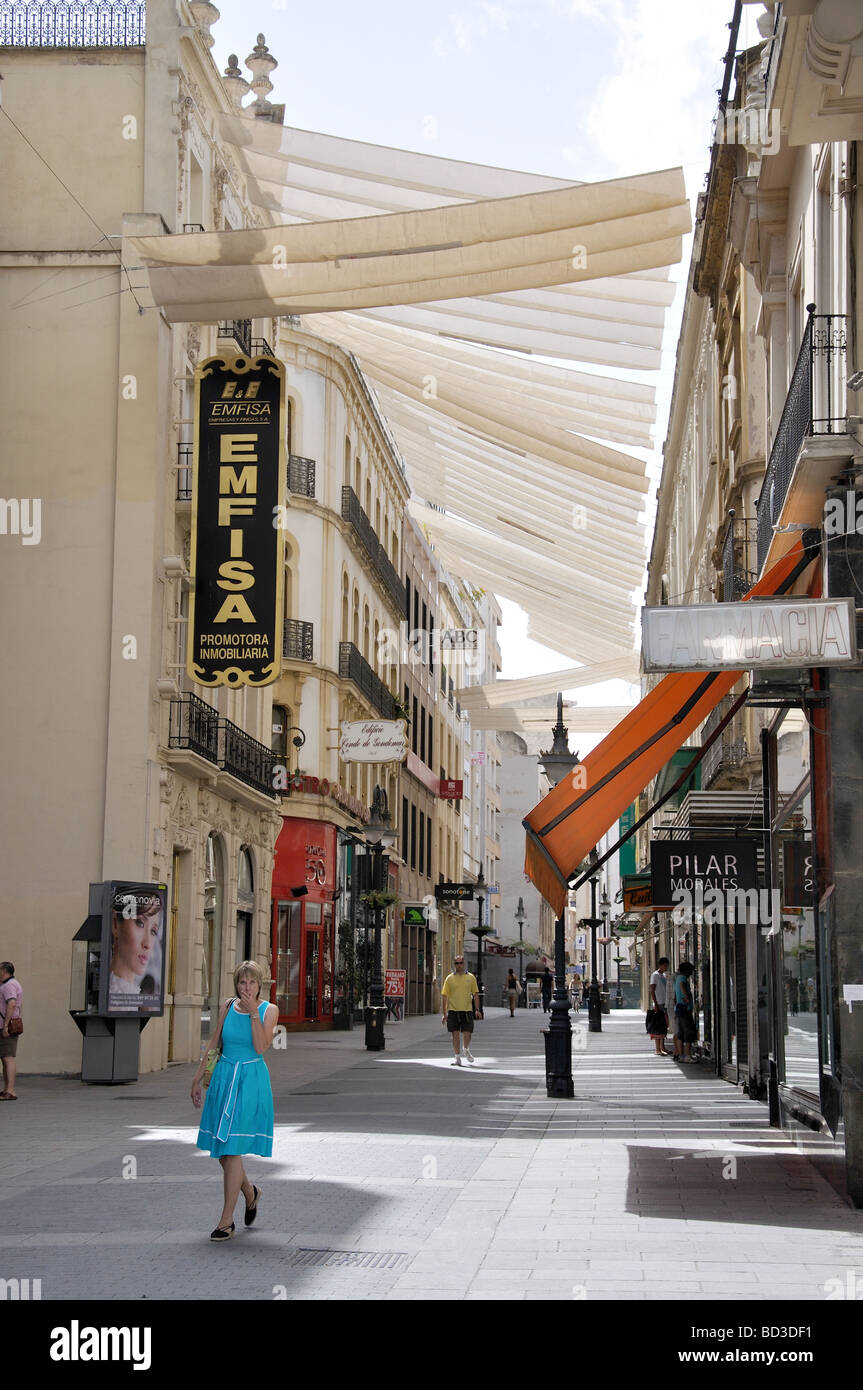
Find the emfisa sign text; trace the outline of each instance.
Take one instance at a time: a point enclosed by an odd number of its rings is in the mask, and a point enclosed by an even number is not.
[[[285,367],[271,358],[217,357],[204,360],[196,370],[194,467],[192,513],[192,587],[186,672],[195,683],[208,686],[265,685],[279,678],[283,599],[282,536],[273,519],[283,514],[286,467],[284,441]]]

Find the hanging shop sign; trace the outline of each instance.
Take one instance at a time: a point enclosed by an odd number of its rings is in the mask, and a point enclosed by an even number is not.
[[[435,897],[439,900],[473,900],[474,894],[474,884],[468,883],[445,882],[435,885]]]
[[[402,762],[408,750],[406,719],[389,721],[342,721],[340,728],[339,757],[342,762],[372,763]]]
[[[420,904],[414,905],[409,904],[404,906],[403,911],[403,922],[405,926],[416,926],[425,927],[427,924],[426,911],[424,906]]]
[[[204,360],[196,369],[191,554],[192,584],[188,630],[187,673],[192,681],[205,686],[261,686],[279,678],[283,604],[283,544],[279,521],[284,514],[286,477],[285,436],[285,368],[272,358],[216,357]]]
[[[813,846],[811,839],[790,839],[783,842],[783,889],[782,898],[785,908],[812,908],[815,882]]]
[[[653,907],[653,896],[652,879],[650,874],[630,874],[622,877],[623,909],[625,913],[633,911],[646,910]]]
[[[102,901],[102,934],[100,996],[99,1014],[110,1017],[154,1016],[163,1014],[166,954],[165,934],[167,899],[167,885],[124,881],[111,881],[104,883]]]
[[[463,798],[463,779],[440,779],[439,786],[439,799],[460,800]]]
[[[644,668],[645,672],[738,670],[850,664],[857,660],[854,602],[851,598],[823,599],[776,598],[733,603],[645,608],[642,612],[642,633]]]
[[[726,895],[758,889],[756,851],[755,840],[727,839],[667,840],[651,842],[651,872],[654,907],[669,909],[682,900],[681,894],[691,895],[692,902],[703,901],[708,893]]]

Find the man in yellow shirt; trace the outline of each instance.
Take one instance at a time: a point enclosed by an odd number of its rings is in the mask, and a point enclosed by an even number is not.
[[[454,1054],[453,1066],[461,1066],[462,1055],[473,1064],[474,1058],[470,1050],[470,1043],[475,1019],[478,1015],[479,1001],[478,984],[473,974],[465,971],[464,956],[458,956],[454,961],[455,970],[446,977],[441,992],[444,1005],[442,1020],[447,1026],[452,1038]]]

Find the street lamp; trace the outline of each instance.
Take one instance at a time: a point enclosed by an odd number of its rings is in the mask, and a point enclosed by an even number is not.
[[[615,944],[617,953],[614,958],[617,968],[617,978],[615,998],[615,1007],[619,1009],[623,1007],[623,996],[620,972],[621,963],[626,958],[620,955],[620,938],[612,933],[612,940]]]
[[[591,932],[591,980],[589,988],[588,1000],[589,1032],[602,1032],[601,1015],[602,1011],[600,989],[597,978],[597,929],[602,923],[602,918],[597,915],[597,902],[596,897],[597,881],[595,876],[590,879],[591,895],[591,916],[582,920],[583,924],[589,927]],[[590,857],[594,861],[599,857],[594,849]]]
[[[517,908],[514,915],[519,931],[517,946],[519,958],[519,981],[522,992],[518,1002],[526,1008],[526,991],[523,967],[524,943],[524,925],[526,918],[522,896],[518,900]]]
[[[479,1017],[484,1018],[484,991],[482,970],[483,960],[483,940],[485,935],[490,933],[492,928],[483,924],[482,918],[484,902],[487,896],[487,886],[481,864],[473,890],[477,902],[477,925],[469,930],[477,937],[477,971],[476,975],[479,998]]]
[[[572,1098],[574,1094],[571,1054],[572,1046],[572,1031],[570,1017],[570,998],[565,979],[565,942],[564,919],[563,914],[555,921],[555,982],[549,1026],[544,1032],[546,1051],[546,1073],[547,1095],[551,1098]],[[578,753],[572,754],[569,749],[568,732],[563,723],[563,693],[557,692],[557,721],[553,727],[553,743],[549,752],[540,754],[540,764],[547,780],[556,787],[580,762]]]
[[[607,976],[607,947],[611,939],[609,933],[610,901],[608,897],[605,885],[603,885],[602,895],[600,903],[600,913],[603,925],[602,952],[603,969],[602,988],[602,1011],[610,1014],[610,1003]]]
[[[374,916],[374,964],[368,1006],[365,1017],[365,1045],[368,1050],[385,1050],[384,1019],[386,1014],[381,947],[381,920],[387,909],[383,899],[388,879],[389,860],[384,851],[393,847],[397,840],[397,834],[391,827],[385,790],[376,784],[373,795],[372,816],[364,831],[364,838],[372,853],[374,869],[368,893]]]

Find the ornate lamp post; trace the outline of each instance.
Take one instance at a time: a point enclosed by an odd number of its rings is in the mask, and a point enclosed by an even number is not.
[[[376,785],[373,793],[372,816],[364,831],[364,837],[372,852],[374,867],[369,894],[374,914],[374,962],[368,1006],[365,1019],[365,1045],[368,1050],[385,1050],[384,1019],[386,1014],[381,947],[381,922],[387,908],[382,901],[388,879],[388,857],[384,852],[397,842],[397,833],[391,828],[385,789]]]
[[[602,1032],[601,1015],[601,1000],[600,989],[597,977],[597,929],[602,923],[602,918],[597,915],[597,902],[596,897],[597,881],[594,876],[590,881],[591,891],[591,916],[582,920],[583,925],[589,926],[591,934],[591,979],[588,995],[589,1032]],[[593,858],[598,858],[594,850]]]
[[[523,898],[519,896],[517,907],[514,915],[519,932],[517,944],[519,959],[519,982],[522,987],[522,994],[517,1002],[526,1007],[526,991],[523,967],[524,945],[524,938],[523,927],[526,919]]]
[[[602,954],[603,970],[601,1004],[603,1013],[610,1013],[610,996],[607,975],[607,949],[613,939],[610,933],[609,923],[611,904],[604,884],[600,904],[600,911],[603,928],[603,937],[599,939],[602,946]]]
[[[480,1018],[484,1018],[484,990],[482,970],[483,962],[483,942],[484,936],[490,933],[492,928],[483,924],[482,918],[484,902],[487,896],[487,886],[484,877],[483,869],[481,864],[474,888],[474,896],[477,901],[477,925],[469,930],[477,937],[477,971],[476,975],[479,997]]]
[[[551,1098],[572,1098],[574,1094],[571,1057],[572,1033],[570,1014],[570,998],[565,979],[565,943],[564,916],[555,921],[555,977],[549,1028],[545,1030],[547,1096]],[[556,787],[580,761],[578,753],[572,754],[569,749],[567,728],[563,725],[563,711],[562,692],[557,694],[557,721],[553,727],[553,743],[549,752],[540,754],[540,765],[549,782]]]

